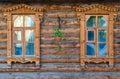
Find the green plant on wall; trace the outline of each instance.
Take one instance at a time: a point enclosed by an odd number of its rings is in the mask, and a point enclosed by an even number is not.
[[[61,49],[64,48],[63,42],[65,41],[65,38],[62,37],[63,34],[62,33],[58,27],[56,27],[55,26],[54,31],[55,40],[58,41],[58,45],[57,50],[59,51],[63,50]]]

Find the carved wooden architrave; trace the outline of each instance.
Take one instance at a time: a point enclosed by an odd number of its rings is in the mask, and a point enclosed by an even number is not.
[[[109,66],[111,66],[111,68],[114,64],[114,46],[113,48],[114,44],[113,42],[114,38],[113,32],[114,20],[116,14],[117,16],[118,10],[118,9],[114,7],[110,6],[112,7],[108,7],[103,5],[98,4],[94,4],[92,5],[88,5],[88,7],[81,8],[79,7],[76,8],[77,14],[78,19],[80,24],[80,62],[81,66],[84,66],[85,64],[85,62],[91,62],[96,63],[105,62],[103,63],[109,62]],[[98,15],[105,15],[107,14],[109,18],[108,19],[108,41],[107,40],[108,46],[106,47],[110,47],[107,49],[109,50],[108,52],[108,56],[106,57],[86,57],[85,52],[85,30],[84,32],[85,28],[85,15],[88,15],[86,14],[91,15],[95,15],[93,14]]]
[[[21,5],[17,5],[7,8],[3,8],[2,10],[4,14],[5,18],[6,16],[7,22],[7,64],[10,65],[11,65],[12,62],[18,62],[22,63],[31,62],[35,62],[38,67],[40,64],[40,27],[41,19],[43,16],[43,11],[42,7],[41,9],[33,7],[29,5],[23,4],[19,4]],[[35,32],[34,36],[35,34],[34,39],[35,37],[34,44],[35,44],[34,46],[35,54],[34,52],[34,57],[26,57],[28,58],[22,57],[24,58],[17,57],[13,57],[12,54],[13,50],[12,52],[12,32],[11,34],[12,30],[11,31],[12,27],[12,15],[14,14],[19,14],[17,15],[22,14],[29,14],[27,15],[31,14],[35,15],[35,27],[34,32],[35,30],[34,34]]]

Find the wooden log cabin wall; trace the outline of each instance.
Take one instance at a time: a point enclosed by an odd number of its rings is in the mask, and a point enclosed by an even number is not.
[[[8,2],[6,3],[4,2],[0,4],[0,78],[3,79],[19,79],[17,78],[24,79],[76,79],[119,79],[120,77],[120,33],[120,27],[120,8],[119,3],[101,3],[103,4],[96,3],[88,4],[90,3],[66,4],[60,4],[62,5],[53,4],[25,3],[12,3]],[[84,38],[84,30],[85,22],[84,24],[85,20],[85,15],[89,14],[100,15],[105,14],[110,15],[109,20],[109,24],[113,24],[113,31],[111,31],[112,25],[109,29],[110,33],[108,37],[110,41],[109,48],[112,44],[112,47],[109,49],[111,53],[108,56],[108,58],[101,58],[97,59],[91,58],[87,60],[83,56],[84,56],[85,52],[83,52],[84,48],[82,43],[85,42],[83,38]],[[10,30],[12,30],[12,20],[11,15],[17,14],[21,14],[20,13],[23,15],[27,14],[31,14],[35,15],[35,27],[35,39],[36,43],[35,60],[33,57],[33,59],[28,57],[28,59],[23,57],[19,58],[20,57],[14,57],[10,54],[13,54],[12,45],[12,41],[13,39],[11,34],[14,33]],[[58,17],[59,16],[60,17],[60,21],[61,29],[64,38],[66,39],[63,44],[64,44],[64,48],[60,51],[57,50],[58,43],[59,42],[55,40],[54,31],[54,27],[59,26]],[[95,9],[96,11],[98,13],[95,13]],[[113,33],[113,37],[112,39],[112,35]],[[91,12],[93,13],[88,13]]]

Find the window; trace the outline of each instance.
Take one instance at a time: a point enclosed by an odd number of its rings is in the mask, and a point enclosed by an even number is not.
[[[41,19],[43,15],[43,10],[39,8],[35,8],[35,7],[24,4],[20,4],[12,7],[6,8],[3,9],[4,15],[6,15],[7,23],[7,57],[6,61],[7,59],[7,64],[10,65],[13,63],[11,62],[15,63],[17,62],[24,63],[28,63],[26,62],[33,63],[33,62],[37,65],[35,66],[39,66],[40,64],[40,27]]]
[[[80,7],[76,8],[77,13],[77,17],[80,24],[80,62],[81,66],[85,66],[86,61],[88,63],[109,63],[109,67],[110,66],[112,67],[114,63],[114,32],[113,28],[114,24],[114,17],[115,19],[114,14],[115,16],[118,11],[118,9],[114,7],[111,8],[111,7],[106,6],[98,4],[92,4],[94,5],[89,5],[85,7]]]
[[[100,56],[104,56],[102,57],[107,56],[107,34],[108,20],[108,15],[86,15],[86,30],[85,28],[86,32],[86,56],[98,56],[96,57]]]
[[[13,25],[12,23],[13,27],[12,25],[13,33],[13,43],[12,46],[13,44],[13,49],[14,55],[20,56],[20,55],[24,56],[29,55],[34,55],[34,15],[13,15]]]

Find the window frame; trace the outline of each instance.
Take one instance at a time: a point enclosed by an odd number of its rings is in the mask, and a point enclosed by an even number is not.
[[[96,4],[92,4],[94,5],[88,5],[87,7],[83,7],[81,8],[82,7],[78,7],[76,8],[77,16],[78,20],[80,24],[80,65],[84,67],[85,67],[85,64],[86,62],[91,63],[91,62],[94,63],[109,63],[109,66],[112,67],[113,67],[114,63],[114,27],[113,29],[114,25],[114,21],[115,19],[113,18],[117,18],[114,16],[117,15],[118,9],[115,7],[111,7],[113,8],[104,5]],[[86,57],[85,52],[86,54],[85,47],[85,42],[86,38],[85,27],[86,26],[85,23],[86,18],[85,16],[88,15],[108,15],[108,25],[109,23],[108,28],[108,42],[107,40],[108,46],[107,45],[108,49],[108,56],[106,57]]]
[[[92,56],[88,55],[87,54],[87,46],[85,47],[86,57],[107,57],[108,55],[108,50],[106,46],[106,51],[107,55],[105,56],[99,56],[98,53],[99,55],[99,50],[98,45],[100,44],[104,44],[108,45],[108,41],[107,43],[108,39],[108,15],[85,15],[86,18],[85,23],[85,34],[86,32],[85,37],[86,35],[85,41],[85,45],[86,45],[88,44],[86,43],[95,44],[95,55]],[[106,36],[106,42],[100,42],[98,41],[99,37],[98,36],[98,32],[101,30],[106,30],[107,31]],[[107,26],[105,27],[99,27],[98,22],[98,16],[104,16],[107,22]],[[95,23],[96,21],[95,26],[96,27],[87,27],[87,22],[88,20],[91,16],[95,16],[96,20]],[[88,41],[88,31],[94,31],[94,41]],[[97,34],[97,35],[96,36],[96,34]]]
[[[35,41],[34,42],[27,42],[25,39],[25,31],[28,30],[34,30],[35,33],[35,27],[36,29],[35,22],[35,15],[28,14],[24,15],[26,14],[22,15],[21,14],[16,16],[21,16],[19,15],[23,16],[23,26],[21,27],[22,26],[18,27],[19,26],[15,27],[14,25],[14,21],[16,20],[12,19],[12,43],[13,51],[13,55],[12,53],[13,57],[28,57],[26,56],[30,57],[28,56],[34,57],[35,55],[35,53],[32,55],[27,55],[26,52],[26,43],[31,43],[35,45]],[[25,16],[34,16],[32,17],[34,21],[34,26],[30,27],[25,26]],[[14,44],[18,44],[16,43],[21,43],[22,45],[22,54],[20,55],[15,55],[14,48]],[[17,41],[13,38],[15,38],[14,33],[16,31],[18,31],[16,30],[21,31],[21,41]],[[13,19],[14,15],[12,15],[12,17]],[[35,40],[35,36],[34,35],[34,40]],[[33,50],[35,51],[35,49]]]
[[[43,8],[36,8],[32,6],[24,4],[20,4],[18,5],[12,6],[8,8],[4,8],[3,11],[4,16],[6,16],[7,24],[7,60],[6,58],[7,64],[11,66],[13,61],[15,64],[16,62],[25,63],[29,62],[31,63],[35,62],[36,66],[40,66],[40,26],[41,20],[43,16]],[[12,49],[13,51],[12,42],[13,41],[12,34],[12,15],[34,15],[35,17],[35,25],[36,27],[34,31],[35,31],[34,34],[35,39],[34,42],[35,42],[34,45],[34,51],[35,49],[34,53],[34,57],[28,56],[30,57],[17,57],[15,56],[14,58],[13,53]]]

